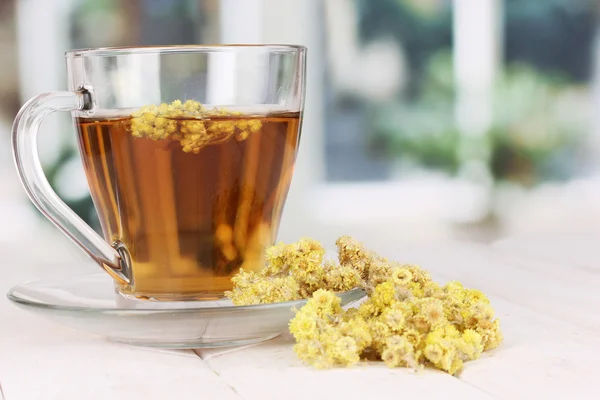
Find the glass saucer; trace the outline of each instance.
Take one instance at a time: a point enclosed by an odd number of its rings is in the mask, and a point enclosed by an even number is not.
[[[268,340],[288,330],[288,322],[294,315],[293,308],[300,308],[306,300],[246,306],[233,306],[230,300],[177,302],[154,302],[128,299],[116,293],[113,282],[105,273],[69,276],[63,279],[29,282],[13,287],[8,293],[8,298],[19,307],[69,327],[103,336],[114,341],[135,345],[166,348],[201,348],[243,345]],[[360,288],[338,294],[344,306],[365,296]]]

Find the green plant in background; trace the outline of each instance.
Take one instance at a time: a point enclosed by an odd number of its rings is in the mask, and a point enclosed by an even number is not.
[[[564,76],[548,73],[542,73],[528,65],[515,63],[506,67],[494,90],[493,120],[482,141],[488,147],[490,170],[495,181],[510,181],[531,185],[543,180],[566,178],[574,172],[574,163],[565,162],[577,148],[578,142],[584,135],[586,98],[584,91]],[[421,94],[409,101],[398,100],[394,103],[373,107],[371,115],[374,134],[373,141],[386,151],[388,156],[411,160],[416,164],[455,174],[463,161],[460,152],[462,138],[454,117],[454,89],[451,52],[444,50],[432,56],[425,69]]]
[[[430,58],[429,63],[424,67],[422,89],[417,97],[406,100],[399,100],[389,103],[371,105],[370,116],[373,135],[371,139],[386,156],[399,159],[412,164],[445,171],[451,174],[455,174],[460,166],[458,150],[461,138],[454,122],[453,107],[454,87],[451,65],[451,57],[448,52],[441,52]]]
[[[494,119],[488,133],[492,152],[490,167],[495,178],[502,180],[510,180],[531,186],[543,180],[557,180],[571,177],[576,171],[575,154],[582,139],[585,135],[587,98],[585,90],[565,76],[551,73],[542,73],[526,65],[514,64],[509,66],[497,85],[495,96]]]
[[[437,1],[409,0],[354,0],[357,9],[360,38],[364,44],[379,38],[392,38],[399,42],[408,56],[407,60],[411,78],[406,89],[409,96],[417,94],[423,81],[422,74],[430,56],[440,49],[448,48],[452,42],[452,8],[450,3],[442,0]]]
[[[485,161],[495,181],[509,181],[532,185],[544,180],[568,178],[575,172],[578,146],[585,134],[588,101],[583,86],[588,81],[596,26],[597,4],[588,0],[504,0],[503,15],[503,35],[505,67],[494,90],[493,120],[486,134],[477,140],[465,138],[458,130],[454,116],[454,89],[452,65],[452,2],[445,0],[355,0],[359,16],[359,30],[363,43],[387,37],[395,38],[406,54],[409,65],[409,86],[395,101],[381,104],[368,104],[371,131],[370,144],[379,156],[455,174],[470,156]]]

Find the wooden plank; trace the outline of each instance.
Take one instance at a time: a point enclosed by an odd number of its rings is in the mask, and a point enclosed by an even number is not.
[[[527,398],[600,398],[600,387],[594,379],[594,368],[600,361],[600,340],[597,335],[585,331],[558,319],[551,318],[530,309],[490,296],[501,322],[505,340],[501,347],[485,354],[480,360],[467,363],[461,379],[500,398],[512,399]]]
[[[567,271],[574,269],[596,273],[600,272],[600,264],[598,261],[598,246],[600,242],[600,236],[596,235],[563,235],[541,236],[537,236],[510,237],[497,241],[492,244],[492,248],[498,250],[505,255],[530,261],[536,261],[561,265],[570,268],[563,268]]]
[[[547,278],[560,282],[568,282],[570,286],[576,285],[579,288],[586,288],[586,290],[592,290],[600,286],[600,269],[591,264],[585,265],[573,263],[561,263],[537,259],[529,256],[511,252],[507,252],[497,248],[492,248],[495,254],[502,258],[512,265],[521,269],[535,272],[540,274]]]
[[[560,267],[521,261],[516,263],[482,245],[459,243],[440,244],[428,252],[424,246],[394,249],[394,258],[419,263],[441,281],[458,280],[467,286],[475,287],[488,294],[501,321],[505,341],[501,347],[487,354],[480,360],[468,364],[460,378],[501,398],[591,398],[600,397],[600,385],[594,378],[596,365],[600,362],[600,331],[598,323],[600,319],[600,294],[597,276],[589,273]]]
[[[194,399],[203,398],[240,400],[240,396],[191,351],[162,351],[117,344],[47,322],[38,318],[26,316],[22,318],[11,318],[11,324],[4,324],[0,338],[0,376],[4,393],[8,400],[49,399],[65,400],[76,399]]]
[[[596,282],[587,276],[583,279],[576,277],[577,271],[572,271],[573,278],[569,280],[555,278],[544,272],[543,268],[523,268],[524,262],[514,263],[500,256],[485,245],[466,243],[441,243],[434,246],[402,246],[382,254],[399,261],[415,263],[430,271],[437,280],[441,278],[459,280],[467,286],[474,287],[481,290],[485,293],[530,309],[539,313],[559,319],[564,322],[597,334],[600,333],[600,291]]]
[[[388,398],[394,394],[409,398],[438,399],[456,398],[467,399],[490,399],[495,398],[484,391],[449,375],[431,370],[416,372],[406,369],[390,369],[379,363],[366,364],[346,369],[317,370],[302,364],[292,351],[292,339],[286,335],[262,344],[245,348],[241,350],[205,358],[205,362],[246,400],[280,399],[293,400],[337,398],[362,400],[372,397]]]
[[[492,296],[492,301],[502,322],[505,341],[501,347],[485,354],[481,359],[466,364],[459,380],[432,370],[417,374],[405,369],[391,370],[380,364],[330,371],[317,371],[301,364],[291,349],[293,342],[288,336],[278,338],[269,342],[239,350],[232,349],[226,352],[210,350],[198,352],[213,369],[245,398],[257,398],[264,395],[262,391],[271,388],[286,398],[306,398],[320,394],[324,396],[334,394],[336,390],[345,396],[356,394],[357,398],[371,392],[375,388],[382,393],[393,393],[401,390],[406,394],[417,394],[426,398],[437,398],[437,390],[422,389],[421,384],[435,388],[443,388],[445,394],[456,395],[490,396],[509,399],[528,398],[552,398],[569,395],[573,398],[583,398],[596,393],[600,396],[600,387],[594,379],[595,367],[600,361],[600,340],[597,336],[550,317]],[[302,387],[285,387],[292,379],[296,382],[303,382]],[[466,383],[471,387],[467,389],[457,387],[456,382]],[[344,389],[334,389],[336,385],[342,385]]]

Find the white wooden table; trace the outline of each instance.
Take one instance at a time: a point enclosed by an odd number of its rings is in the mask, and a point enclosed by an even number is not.
[[[418,373],[405,369],[389,369],[382,365],[372,364],[352,368],[317,371],[300,363],[292,351],[292,341],[285,335],[265,343],[239,349],[192,351],[163,351],[132,347],[106,341],[102,338],[72,330],[28,314],[9,304],[3,295],[9,287],[22,281],[95,269],[68,243],[60,240],[47,251],[48,243],[34,237],[28,246],[0,247],[1,255],[12,254],[11,265],[2,265],[0,312],[0,384],[5,400],[132,399],[366,399],[370,398],[447,399],[600,399],[600,266],[593,238],[545,239],[553,247],[540,251],[544,239],[519,239],[488,246],[464,243],[403,244],[392,250],[379,249],[387,256],[403,261],[419,263],[441,281],[456,279],[469,286],[477,287],[489,295],[501,320],[505,341],[501,347],[466,365],[460,378],[429,370]],[[569,252],[578,246],[578,260],[572,264]]]

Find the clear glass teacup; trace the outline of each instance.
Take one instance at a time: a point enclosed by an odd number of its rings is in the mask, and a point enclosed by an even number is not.
[[[75,242],[113,277],[118,291],[128,297],[157,300],[200,300],[221,298],[231,287],[230,277],[240,269],[255,270],[262,268],[265,248],[274,242],[291,180],[299,142],[304,103],[306,49],[301,46],[279,45],[225,45],[107,48],[78,50],[66,52],[69,91],[40,94],[26,103],[18,114],[13,127],[13,149],[19,175],[28,195],[39,210]],[[53,111],[70,111],[76,127],[80,151],[90,190],[103,232],[103,238],[78,217],[53,191],[44,175],[37,153],[37,132],[43,118]]]

